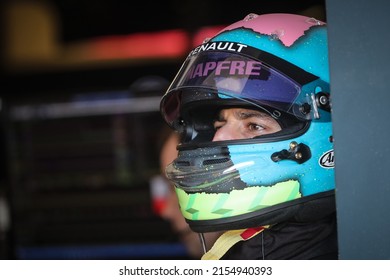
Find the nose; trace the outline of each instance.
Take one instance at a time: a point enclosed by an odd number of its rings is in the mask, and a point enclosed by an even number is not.
[[[212,141],[223,141],[237,139],[238,137],[237,132],[237,128],[235,129],[230,125],[227,124],[217,129],[215,133]]]

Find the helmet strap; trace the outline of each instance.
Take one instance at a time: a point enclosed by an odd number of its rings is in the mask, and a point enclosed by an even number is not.
[[[260,226],[260,227],[244,229],[235,230],[231,230],[224,233],[220,236],[209,251],[202,256],[201,260],[218,260],[222,258],[225,253],[237,243],[241,241],[245,241],[248,240],[270,227],[268,226]]]

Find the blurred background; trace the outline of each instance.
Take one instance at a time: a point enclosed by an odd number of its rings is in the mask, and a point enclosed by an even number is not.
[[[0,154],[0,259],[185,259],[189,257],[168,224],[153,211],[150,189],[151,179],[160,173],[159,160],[159,134],[165,125],[159,113],[159,100],[190,50],[225,26],[238,20],[250,13],[263,13],[286,12],[303,14],[326,20],[324,1],[312,0],[239,1],[239,6],[226,1],[202,1],[174,0],[136,3],[130,1],[108,0],[10,0],[1,2],[1,29]]]

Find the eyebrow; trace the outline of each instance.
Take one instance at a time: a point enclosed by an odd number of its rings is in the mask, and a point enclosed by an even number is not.
[[[267,119],[273,119],[270,115],[264,112],[253,110],[248,110],[243,111],[241,110],[234,113],[234,114],[237,119],[242,120],[248,119],[253,117]],[[217,115],[216,121],[224,121],[225,119],[222,112],[224,111],[222,109]]]
[[[261,118],[272,118],[271,116],[264,112],[251,110],[249,111],[241,111],[235,112],[235,116],[239,119],[243,120],[254,117]]]

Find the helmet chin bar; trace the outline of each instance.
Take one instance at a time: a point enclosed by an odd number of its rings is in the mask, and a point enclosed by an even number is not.
[[[306,145],[302,143],[298,144],[297,142],[293,141],[292,141],[289,146],[289,150],[284,149],[278,152],[276,152],[271,155],[271,159],[275,162],[278,162],[282,160],[292,160],[298,163],[298,164],[302,164],[303,163],[311,158],[311,153],[310,148]]]
[[[211,220],[195,221],[186,219],[187,222],[192,230],[196,232],[210,232],[224,230],[238,229],[256,227],[260,225],[271,225],[287,221],[306,222],[317,221],[334,212],[335,207],[335,194],[334,190],[331,190],[319,193],[275,205],[250,213],[238,216],[215,220]]]

